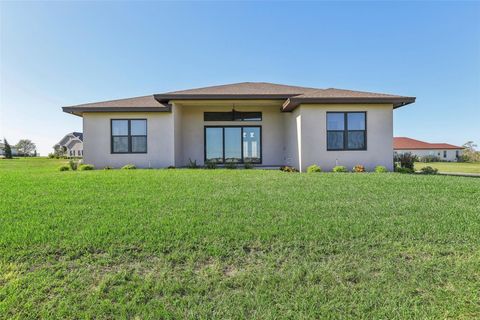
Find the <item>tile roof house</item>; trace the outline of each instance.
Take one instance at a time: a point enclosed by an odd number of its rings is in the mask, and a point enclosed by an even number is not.
[[[430,143],[406,137],[394,137],[394,153],[406,153],[408,152],[417,155],[419,158],[427,156],[433,156],[438,157],[442,161],[457,161],[461,155],[464,148],[460,146],[457,146],[445,143]]]
[[[328,170],[337,164],[350,167],[360,163],[372,170],[377,164],[392,169],[393,135],[393,110],[414,102],[414,97],[336,89],[320,89],[259,82],[245,82],[232,84],[155,94],[146,96],[63,107],[62,111],[83,117],[84,147],[84,162],[93,164],[97,167],[109,166],[117,167],[130,163],[143,167],[186,166],[190,160],[195,160],[201,165],[212,160],[221,164],[228,162],[253,163],[257,166],[270,166],[290,165],[304,171],[310,164],[317,164]]]
[[[66,156],[75,157],[82,157],[83,155],[83,133],[77,132],[73,132],[66,135],[56,144],[53,147],[55,150],[61,147],[65,148],[65,154]]]

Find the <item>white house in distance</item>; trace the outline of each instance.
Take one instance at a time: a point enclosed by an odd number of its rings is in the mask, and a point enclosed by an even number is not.
[[[259,82],[244,82],[123,99],[64,107],[62,111],[83,117],[84,149],[84,162],[100,168],[107,166],[118,167],[131,163],[139,167],[157,168],[170,166],[183,167],[191,160],[196,160],[199,165],[212,161],[222,164],[227,162],[252,163],[256,166],[273,167],[284,165],[293,166],[304,172],[311,164],[316,164],[329,171],[337,164],[350,168],[358,164],[364,165],[368,171],[380,164],[393,171],[393,110],[414,102],[414,97],[336,89],[319,89]]]
[[[4,150],[5,144],[2,142],[0,142],[0,156],[2,156],[2,158],[5,154]],[[12,146],[11,147],[12,156],[17,156],[18,154],[16,147]]]
[[[394,137],[394,152],[397,154],[402,154],[408,152],[418,156],[420,158],[427,156],[434,156],[438,157],[440,161],[457,161],[460,156],[462,155],[463,147],[453,145],[445,143],[430,143],[413,139],[406,137]]]
[[[83,155],[83,133],[77,132],[73,132],[66,135],[56,144],[53,147],[55,150],[60,147],[65,147],[66,149],[65,155],[71,157],[82,157]]]

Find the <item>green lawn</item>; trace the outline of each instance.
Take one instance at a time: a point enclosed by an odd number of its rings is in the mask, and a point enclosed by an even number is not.
[[[480,178],[390,174],[303,174],[261,170],[125,170],[70,172],[58,172],[59,160],[37,159],[0,160],[0,318],[9,319],[65,318],[212,319],[347,318],[362,319],[441,319],[446,318],[479,319],[480,313]]]
[[[473,173],[480,174],[480,162],[471,163],[457,162],[438,162],[426,163],[418,162],[414,164],[416,170],[420,170],[422,167],[429,166],[436,168],[441,172],[467,173]]]

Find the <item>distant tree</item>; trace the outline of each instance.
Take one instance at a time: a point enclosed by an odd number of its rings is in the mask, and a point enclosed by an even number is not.
[[[4,155],[6,159],[12,159],[12,154],[11,147],[6,139],[4,137],[4,146],[3,151],[4,149]]]
[[[29,156],[36,150],[36,146],[31,140],[27,139],[22,139],[16,144],[15,148],[16,146],[18,153],[23,155],[24,156]]]
[[[476,150],[477,144],[476,145],[473,141],[469,141],[463,144],[463,146],[464,148],[469,150],[474,151]]]
[[[462,157],[464,161],[473,162],[480,161],[480,152],[476,150],[477,146],[473,141],[467,141],[463,146],[464,148]]]
[[[64,157],[67,150],[68,149],[64,146],[60,146],[58,144],[55,148],[54,146],[54,157],[59,158],[60,158]]]
[[[38,151],[34,150],[33,155],[33,157],[37,157],[37,152]]]

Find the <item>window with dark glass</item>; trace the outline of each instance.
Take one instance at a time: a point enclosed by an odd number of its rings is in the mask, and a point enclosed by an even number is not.
[[[245,162],[261,163],[261,127],[257,126],[226,126],[224,127],[205,127],[205,161],[211,161],[219,163],[232,162],[242,163]]]
[[[446,158],[447,156],[447,151],[443,151],[443,157]]]
[[[115,120],[111,120],[111,153],[147,153],[147,121],[144,119],[117,119]]]
[[[366,112],[327,112],[327,150],[366,150]]]
[[[233,111],[228,112],[204,112],[204,121],[262,121],[262,112],[247,112]]]

